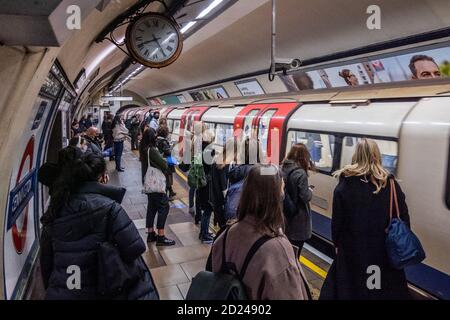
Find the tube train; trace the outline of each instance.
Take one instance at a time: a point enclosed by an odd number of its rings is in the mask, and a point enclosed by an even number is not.
[[[442,82],[409,83],[393,87],[380,85],[361,88],[307,91],[296,94],[280,94],[242,99],[199,102],[164,107],[160,109],[161,117],[167,119],[173,142],[182,141],[185,128],[191,130],[194,121],[202,121],[210,129],[215,130],[215,144],[221,146],[227,141],[230,130],[242,130],[242,136],[256,135],[262,145],[263,154],[267,157],[282,159],[294,143],[303,142],[307,145],[318,170],[310,176],[310,183],[315,186],[311,207],[314,234],[326,241],[331,241],[332,195],[337,182],[332,173],[350,162],[358,139],[365,137],[375,139],[381,150],[384,166],[396,175],[406,195],[413,229],[423,244],[427,257],[422,264],[407,268],[406,273],[411,284],[434,297],[442,299],[450,299],[450,83]],[[155,108],[128,109],[123,114],[128,118],[136,114],[142,120]],[[279,133],[277,138],[267,132],[273,130]],[[278,150],[279,154],[274,154],[274,150]]]

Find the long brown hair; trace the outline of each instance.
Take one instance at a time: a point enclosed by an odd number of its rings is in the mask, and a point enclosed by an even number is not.
[[[282,205],[282,177],[278,169],[275,174],[264,174],[264,171],[273,173],[273,166],[256,164],[249,173],[244,183],[237,214],[239,222],[243,220],[248,216],[254,217],[257,223],[256,227],[258,232],[264,234],[274,237],[282,234],[284,227],[284,221]]]
[[[294,144],[286,157],[283,163],[284,163],[288,160],[292,161],[306,171],[307,175],[309,171],[314,171],[315,167],[311,160],[311,157],[309,151],[306,146],[302,143],[296,143],[298,144]]]

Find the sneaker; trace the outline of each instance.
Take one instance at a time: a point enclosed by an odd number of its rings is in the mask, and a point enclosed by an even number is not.
[[[157,236],[156,245],[159,246],[172,246],[176,244],[177,243],[173,240],[169,239],[164,236]]]
[[[155,232],[150,232],[152,233],[148,233],[147,239],[147,243],[149,243],[157,241],[157,236]]]
[[[115,169],[119,172],[124,172],[124,169],[120,168],[121,169]]]
[[[214,239],[208,234],[209,235],[202,236],[200,239],[203,244],[212,244]]]

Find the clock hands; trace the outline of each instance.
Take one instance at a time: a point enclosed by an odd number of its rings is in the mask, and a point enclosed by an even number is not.
[[[161,51],[164,56],[164,57],[168,57],[167,56],[164,51],[164,50],[158,40],[154,34],[152,35],[154,40],[157,44],[159,47]]]
[[[153,42],[158,42],[158,40],[162,39],[160,38],[155,38],[155,39],[143,42],[142,44],[147,44]]]

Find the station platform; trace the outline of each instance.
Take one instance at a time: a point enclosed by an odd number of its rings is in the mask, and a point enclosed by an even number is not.
[[[177,194],[174,200],[170,202],[170,210],[166,224],[166,236],[176,241],[176,245],[169,247],[158,247],[154,244],[147,244],[147,250],[143,256],[152,274],[162,300],[181,300],[185,299],[193,277],[199,272],[205,269],[206,261],[211,249],[211,245],[202,244],[198,238],[199,227],[194,224],[194,219],[188,212],[188,192],[186,180],[182,173],[174,174],[174,190]],[[145,223],[145,219],[147,207],[147,196],[141,193],[142,186],[141,181],[141,167],[137,153],[130,150],[130,146],[126,144],[123,159],[123,164],[126,172],[120,173],[114,170],[115,162],[109,162],[108,166],[110,177],[110,183],[117,186],[125,187],[127,191],[122,205],[138,229],[145,242],[147,238]],[[317,299],[330,264],[326,257],[320,258],[320,253],[306,244],[302,252],[301,262],[314,299]],[[214,232],[213,227],[210,232]]]

